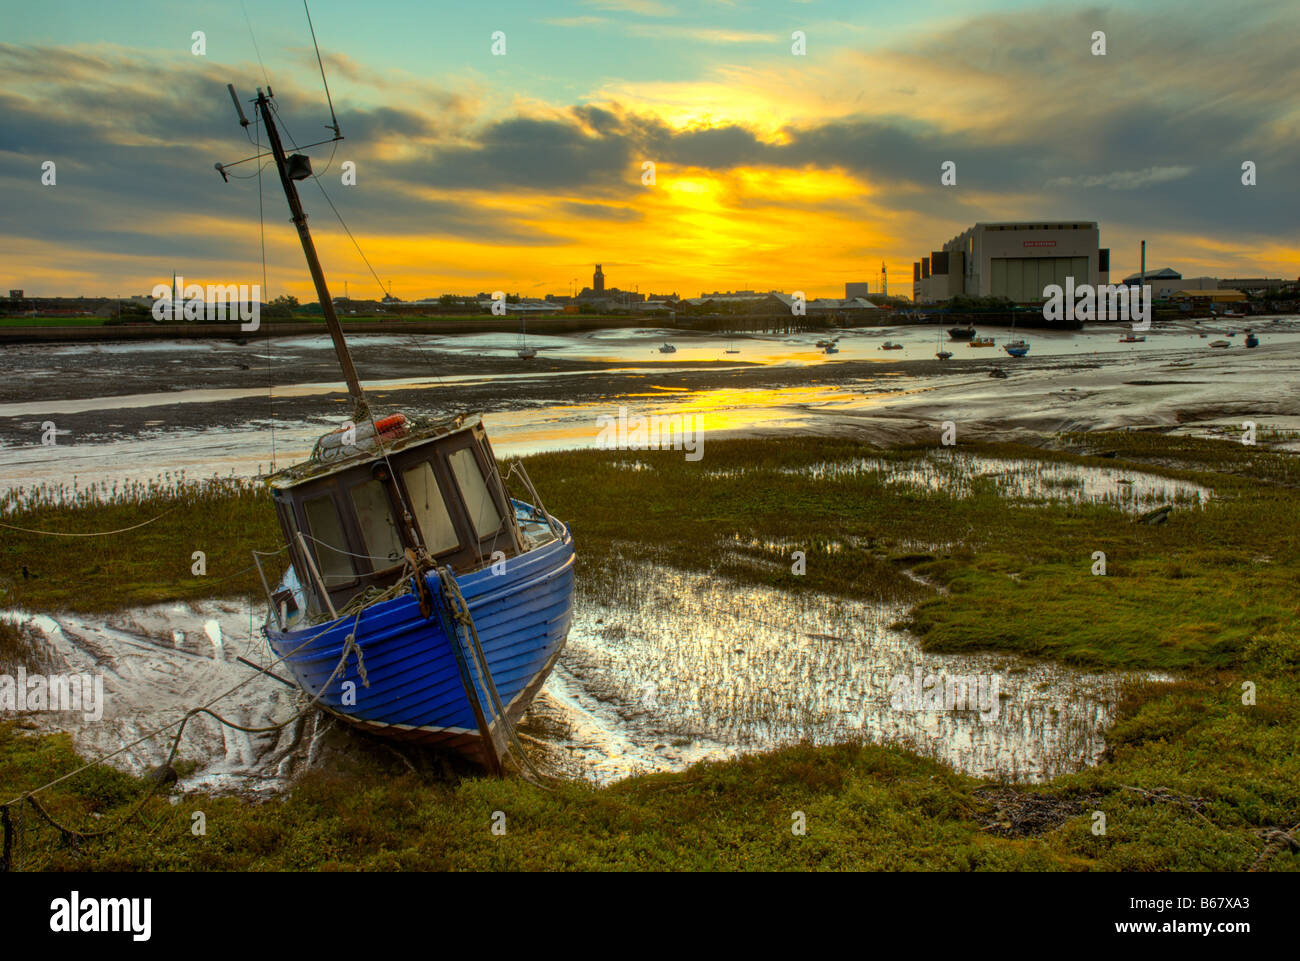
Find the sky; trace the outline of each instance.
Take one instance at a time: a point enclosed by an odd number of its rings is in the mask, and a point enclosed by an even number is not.
[[[311,0],[311,12],[344,141],[310,149],[318,179],[299,184],[333,295],[408,298],[502,290],[535,297],[590,285],[594,262],[602,262],[608,285],[655,294],[756,288],[842,297],[846,281],[878,285],[884,261],[891,293],[911,295],[912,263],[979,220],[1098,220],[1115,279],[1137,270],[1140,240],[1148,241],[1147,267],[1220,277],[1300,275],[1300,29],[1300,3],[1287,2],[1075,4],[1014,2],[778,2],[774,0],[596,0],[448,3],[407,0]],[[0,289],[23,288],[29,296],[145,294],[177,272],[189,282],[263,284],[263,295],[316,299],[273,167],[241,163],[226,184],[212,166],[252,156],[261,129],[241,130],[225,84],[248,100],[270,83],[286,140],[300,145],[328,137],[330,117],[302,0],[134,0],[128,3],[0,0]],[[1242,163],[1255,164],[1256,185],[1242,185]],[[940,183],[944,162],[955,163],[956,184]],[[1106,55],[1094,55],[1096,31],[1105,33]]]

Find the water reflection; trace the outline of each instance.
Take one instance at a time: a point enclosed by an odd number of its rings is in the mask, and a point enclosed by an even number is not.
[[[1004,655],[942,655],[922,653],[914,638],[894,626],[906,609],[741,585],[704,574],[684,573],[627,560],[619,564],[619,597],[579,595],[576,618],[562,663],[534,710],[542,719],[568,726],[556,747],[555,766],[604,782],[635,773],[677,769],[704,758],[721,758],[807,740],[821,744],[850,739],[902,745],[973,775],[1037,782],[1097,762],[1125,677],[1033,663]],[[927,687],[942,678],[982,679],[996,689],[997,703],[935,710],[899,697],[900,678],[916,679]]]

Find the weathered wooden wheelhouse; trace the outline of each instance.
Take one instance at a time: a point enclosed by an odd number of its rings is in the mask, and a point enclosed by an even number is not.
[[[463,575],[514,556],[525,549],[524,538],[481,420],[477,417],[402,427],[345,447],[340,431],[322,438],[310,460],[273,476],[270,486],[277,513],[304,596],[309,598],[308,620],[339,610],[368,590],[386,590],[404,575],[407,550]]]

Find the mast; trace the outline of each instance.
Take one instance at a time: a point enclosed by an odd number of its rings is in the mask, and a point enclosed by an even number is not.
[[[286,159],[278,131],[275,125],[268,95],[258,87],[257,105],[266,128],[270,145],[292,215],[292,221],[297,229],[307,263],[336,353],[354,405],[353,421],[358,424],[369,421],[370,413],[345,338],[328,290],[323,272],[307,223],[307,217],[302,206],[294,181],[311,175],[310,161],[305,155],[296,154]]]

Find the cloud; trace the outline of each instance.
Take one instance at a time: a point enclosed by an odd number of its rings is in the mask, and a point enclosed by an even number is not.
[[[645,16],[661,17],[674,16],[677,12],[675,8],[667,4],[661,3],[656,0],[583,0],[584,5],[606,10]]]
[[[573,16],[575,17],[547,18],[540,21],[549,25],[565,27],[577,27],[601,25],[609,22],[608,18],[597,16]]]
[[[737,273],[736,286],[772,285],[763,272],[840,275],[867,259],[911,260],[979,219],[1099,219],[1105,245],[1124,250],[1149,236],[1183,272],[1213,272],[1213,258],[1285,257],[1300,211],[1300,156],[1300,70],[1278,8],[1262,7],[1174,20],[1151,12],[1031,10],[927,25],[885,43],[867,36],[812,59],[740,54],[762,32],[621,21],[630,28],[731,46],[679,80],[596,80],[589,94],[547,100],[534,90],[468,73],[451,89],[394,67],[329,55],[327,63],[345,142],[312,154],[330,195],[382,274],[450,277],[449,290],[495,277],[503,284],[595,255],[656,266],[660,281],[686,288],[713,264]],[[0,238],[22,254],[8,265],[16,287],[28,276],[101,276],[101,290],[168,271],[167,259],[244,270],[258,259],[256,180],[222,183],[211,164],[250,155],[223,87],[229,75],[259,77],[257,64],[226,65],[121,48],[24,47],[0,42]],[[311,48],[298,48],[275,80],[281,118],[301,142],[320,137],[327,115]],[[302,273],[274,176],[263,180],[270,263],[296,279]],[[332,274],[357,257],[310,180],[302,191]],[[1229,71],[1207,71],[1192,53],[1212,42],[1252,51]],[[611,3],[587,5],[657,17],[673,12],[665,5]],[[1108,31],[1110,56],[1091,57],[1084,42],[1094,28]],[[44,158],[58,161],[59,186],[41,188],[38,171]],[[1258,163],[1260,187],[1240,185],[1241,159]],[[357,187],[339,185],[337,164],[357,163]],[[939,185],[940,163],[957,163],[958,186]],[[658,164],[657,187],[641,185],[644,160]]]
[[[782,40],[781,34],[728,29],[659,24],[634,24],[627,27],[625,32],[631,35],[638,36],[684,40],[717,45],[740,44],[774,44]]]
[[[1053,178],[1046,183],[1046,188],[1061,187],[1082,187],[1086,188],[1103,187],[1114,190],[1131,190],[1186,177],[1192,172],[1193,168],[1186,166],[1153,166],[1141,170],[1127,171],[1117,171],[1100,175],[1069,176]]]

